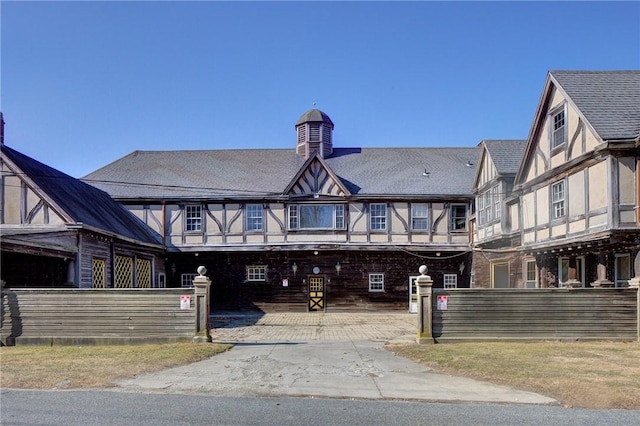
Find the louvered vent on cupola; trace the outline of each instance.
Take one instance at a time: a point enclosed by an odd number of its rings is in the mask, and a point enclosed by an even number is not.
[[[332,133],[334,125],[328,115],[317,109],[312,109],[302,115],[295,125],[297,133],[297,140],[296,153],[306,159],[310,157],[313,153],[318,152],[323,159],[331,155],[333,151],[332,140]]]

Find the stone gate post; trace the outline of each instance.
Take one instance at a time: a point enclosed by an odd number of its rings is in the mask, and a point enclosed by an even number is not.
[[[416,284],[418,291],[418,324],[417,343],[422,344],[433,344],[434,342],[432,331],[432,288],[433,282],[430,276],[426,275],[427,271],[427,265],[422,265],[419,269],[420,275],[416,280]]]
[[[205,275],[207,271],[204,266],[199,266],[197,271],[199,275],[193,279],[193,283],[195,290],[196,326],[194,342],[212,342],[210,331],[209,320],[210,311],[209,306],[211,280]]]

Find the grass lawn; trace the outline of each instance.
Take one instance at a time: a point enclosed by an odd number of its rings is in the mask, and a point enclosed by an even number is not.
[[[228,349],[232,345],[216,344],[175,343],[177,344],[164,344],[109,346],[61,346],[53,347],[31,346],[0,347],[0,387],[7,388],[56,389],[111,387],[114,380],[204,360]]]
[[[453,343],[429,345],[406,344],[388,345],[387,349],[431,368],[434,372],[473,378],[543,394],[555,398],[570,407],[640,409],[640,342],[532,342],[528,343],[492,342],[488,343]],[[182,343],[176,344],[124,346],[48,347],[21,346],[0,348],[0,387],[11,388],[58,389],[111,387],[116,380],[202,360],[229,349],[231,345]]]
[[[567,406],[602,409],[607,408],[640,409],[640,342],[530,342],[526,343],[492,342],[488,343],[453,343],[429,345],[412,344],[387,346],[389,350],[429,367],[435,372],[467,377],[527,390],[555,398]]]

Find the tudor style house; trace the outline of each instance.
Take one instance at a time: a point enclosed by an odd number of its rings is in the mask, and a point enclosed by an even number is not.
[[[489,279],[475,282],[492,287],[550,287],[626,286],[634,274],[632,266],[640,246],[640,71],[550,71],[547,77],[534,119],[513,184],[513,190],[503,183],[505,204],[499,211],[488,208],[487,195],[493,186],[492,177],[501,175],[491,162],[482,161],[477,174],[474,189],[477,204],[474,270],[477,277],[483,275]],[[483,145],[483,158],[491,157],[494,152],[490,142]],[[509,223],[496,218],[495,214],[507,214]],[[510,160],[515,161],[516,153],[514,143]],[[491,204],[498,205],[490,194]]]
[[[173,286],[190,285],[197,266],[205,264],[212,277],[212,306],[214,310],[248,308],[299,310],[332,310],[409,309],[416,291],[412,281],[420,264],[428,263],[435,287],[469,287],[472,255],[468,219],[474,199],[471,190],[478,148],[336,148],[333,139],[334,124],[327,114],[314,108],[301,116],[295,125],[296,136],[290,149],[254,149],[179,151],[136,151],[84,177],[84,181],[105,191],[160,235],[167,252],[167,284]]]
[[[473,265],[474,275],[474,283],[479,283],[479,286],[488,286],[496,288],[508,288],[511,281],[509,271],[519,271],[521,258],[517,249],[520,245],[520,236],[518,223],[519,215],[518,197],[513,194],[513,184],[522,156],[526,140],[483,140],[479,145],[481,152],[473,188],[476,199],[475,218],[472,222],[475,226],[474,253]]]
[[[102,191],[43,164],[5,145],[3,140],[1,144],[0,168],[1,172],[0,188],[1,278],[4,286],[13,288],[20,287],[145,288],[164,285],[164,249],[158,237],[138,219]]]

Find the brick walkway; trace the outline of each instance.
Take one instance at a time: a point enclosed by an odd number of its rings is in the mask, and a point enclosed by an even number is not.
[[[310,312],[308,313],[287,313],[243,314],[236,313],[216,314],[212,316],[212,336],[214,341],[223,342],[261,341],[274,342],[294,342],[320,340],[366,340],[371,341],[414,340],[417,332],[417,315],[402,312],[362,313],[332,313]]]

